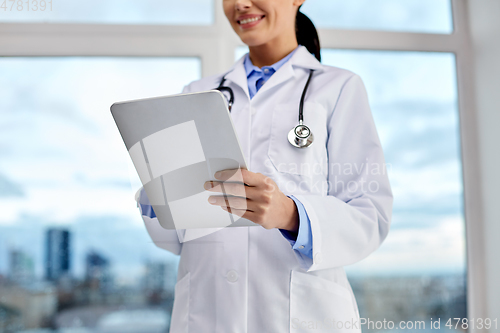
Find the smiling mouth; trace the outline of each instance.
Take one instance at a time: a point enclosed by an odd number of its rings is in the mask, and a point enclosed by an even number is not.
[[[261,15],[263,16],[257,17],[249,18],[237,21],[239,23],[237,24],[244,25],[248,24],[262,20],[265,16],[266,15]]]

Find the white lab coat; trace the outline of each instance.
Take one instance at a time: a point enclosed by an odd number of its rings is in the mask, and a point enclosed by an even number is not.
[[[294,250],[278,229],[267,230],[261,227],[226,228],[195,240],[180,243],[176,231],[166,230],[160,227],[156,218],[144,217],[146,227],[156,246],[180,255],[180,260],[171,328],[172,333],[196,332],[264,333],[307,332],[360,332],[358,307],[343,267],[360,261],[378,248],[389,231],[393,199],[385,167],[383,154],[370,109],[365,88],[359,76],[347,70],[323,65],[301,45],[287,63],[278,70],[250,101],[242,57],[226,74],[226,85],[234,89],[235,101],[231,114],[250,171],[261,173],[273,179],[284,194],[293,194],[304,206],[310,219],[313,241],[313,260]],[[315,70],[304,105],[304,124],[310,127],[315,137],[313,145],[304,149],[295,148],[287,141],[287,134],[298,122],[299,102],[311,68]],[[184,93],[211,90],[218,86],[223,74],[205,78],[190,84],[184,89]]]

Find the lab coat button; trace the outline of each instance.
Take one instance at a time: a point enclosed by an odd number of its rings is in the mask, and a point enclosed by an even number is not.
[[[319,264],[322,263],[323,259],[321,253],[319,253],[319,252],[315,254],[314,257],[314,261]]]
[[[256,113],[256,109],[254,108],[252,108],[250,109],[251,115],[255,115]]]
[[[227,273],[226,278],[229,282],[234,282],[238,281],[238,274],[235,270],[231,270]]]

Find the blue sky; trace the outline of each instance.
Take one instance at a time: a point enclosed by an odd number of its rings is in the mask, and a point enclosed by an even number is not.
[[[96,249],[111,259],[115,273],[125,283],[132,283],[140,276],[142,262],[149,258],[175,261],[172,255],[158,249],[150,242],[133,199],[139,182],[109,111],[110,105],[117,101],[179,93],[184,85],[200,77],[201,65],[197,58],[0,58],[0,229],[0,273],[6,271],[8,248],[22,248],[36,259],[38,275],[42,273],[43,231],[47,226],[65,226],[74,233],[73,253],[74,273],[83,274],[83,259],[87,250]],[[349,69],[359,74],[364,80],[387,160],[392,166],[390,177],[395,196],[394,218],[391,232],[380,250],[363,262],[348,268],[352,273],[391,274],[461,272],[465,266],[465,249],[455,64],[454,55],[444,53],[392,52],[323,50],[323,63]],[[325,27],[332,22],[341,27],[348,23],[390,29],[418,30],[419,25],[442,32],[450,30],[449,1],[398,0],[398,6],[382,6],[378,0],[369,5],[366,1],[308,0],[303,10]],[[122,9],[114,12],[112,2],[86,2],[88,8],[100,8],[100,16],[92,20],[141,22],[141,17],[173,23],[172,18],[152,13],[156,0],[140,2],[121,1]],[[195,17],[196,24],[210,24],[212,15],[210,1],[191,0],[183,2],[170,2],[169,13],[188,24],[193,18],[186,6],[198,6]],[[53,0],[61,11],[52,20],[84,20],[96,11],[73,12],[80,7],[72,6]],[[366,12],[380,14],[367,16]]]

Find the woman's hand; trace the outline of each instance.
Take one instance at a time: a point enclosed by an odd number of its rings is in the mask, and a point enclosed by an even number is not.
[[[294,232],[298,232],[299,220],[297,209],[293,200],[281,192],[276,184],[271,178],[267,177],[260,173],[254,173],[244,169],[229,169],[217,172],[214,176],[221,181],[207,181],[204,185],[205,189],[210,191],[223,193],[236,197],[212,196],[209,197],[209,201],[212,205],[216,205],[229,212],[252,221],[262,226],[267,229],[278,228]]]

